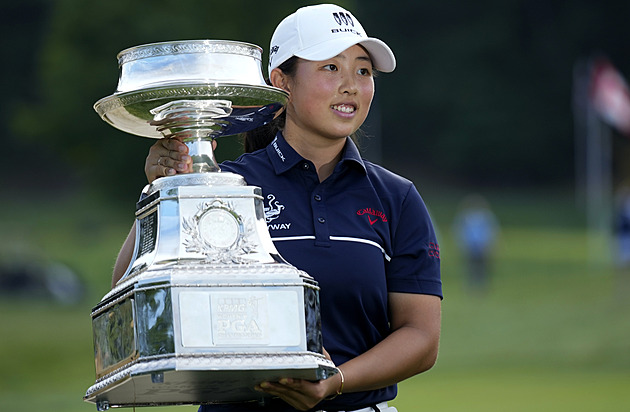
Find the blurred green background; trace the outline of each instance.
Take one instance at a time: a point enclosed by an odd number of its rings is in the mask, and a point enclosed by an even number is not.
[[[575,74],[595,56],[606,56],[626,78],[630,73],[629,35],[627,30],[630,2],[573,0],[397,1],[338,1],[352,11],[371,35],[385,40],[397,54],[397,70],[377,77],[377,94],[363,140],[364,155],[413,180],[429,206],[439,232],[445,294],[440,359],[433,370],[402,383],[395,405],[402,411],[618,411],[630,408],[626,391],[630,383],[630,272],[614,264],[614,245],[610,230],[588,231],[585,192],[580,113],[575,110]],[[268,41],[278,21],[299,6],[314,3],[278,0],[274,2],[161,0],[145,1],[24,0],[2,3],[0,14],[5,56],[1,69],[4,95],[0,111],[5,134],[0,219],[0,411],[88,411],[96,408],[80,399],[94,380],[90,310],[108,290],[114,260],[132,221],[135,201],[145,182],[143,163],[151,141],[122,133],[105,124],[91,108],[95,101],[113,93],[118,79],[116,54],[125,48],[152,42],[204,38],[242,40],[268,48]],[[489,201],[501,228],[486,290],[471,290],[467,280],[467,265],[451,227],[462,200],[471,193],[480,193]],[[611,128],[610,183],[613,192],[628,180],[628,138]],[[235,158],[240,151],[238,138],[221,139],[218,159]],[[613,216],[613,199],[602,199],[602,216]],[[195,411],[195,406],[158,408],[158,410]]]

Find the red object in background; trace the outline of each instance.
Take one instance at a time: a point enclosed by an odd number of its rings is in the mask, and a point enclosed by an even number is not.
[[[626,82],[622,76],[610,62],[605,59],[600,59],[595,61],[591,74],[591,80],[590,95],[593,106],[603,120],[630,138],[630,91]]]

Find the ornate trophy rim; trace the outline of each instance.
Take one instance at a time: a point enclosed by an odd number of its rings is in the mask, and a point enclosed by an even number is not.
[[[151,43],[135,46],[125,49],[118,53],[117,58],[119,66],[132,61],[144,58],[177,54],[198,53],[225,53],[242,55],[252,57],[258,60],[262,60],[262,48],[254,44],[245,42],[228,40],[219,40],[201,39],[199,40],[187,40],[160,42]]]
[[[260,104],[261,100],[266,104],[278,103],[284,105],[288,99],[288,93],[282,89],[271,86],[231,83],[183,83],[179,84],[171,82],[167,84],[128,92],[117,93],[98,100],[94,105],[94,109],[103,120],[122,131],[144,137],[160,139],[165,136],[154,128],[145,128],[141,131],[128,125],[129,117],[128,113],[119,114],[119,111],[126,112],[135,105],[150,102],[167,101],[179,99],[190,99],[195,100],[233,98],[243,99],[246,103],[248,99],[256,99]],[[151,117],[146,109],[146,118]],[[139,119],[138,123],[147,124]],[[251,106],[247,102],[244,106]]]

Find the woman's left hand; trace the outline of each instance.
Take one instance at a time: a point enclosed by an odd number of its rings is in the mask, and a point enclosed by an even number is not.
[[[276,382],[263,382],[255,387],[256,390],[278,397],[283,400],[296,409],[304,411],[311,409],[327,397],[336,394],[337,390],[340,386],[341,382],[339,373],[327,379],[314,382],[301,379],[284,378]]]

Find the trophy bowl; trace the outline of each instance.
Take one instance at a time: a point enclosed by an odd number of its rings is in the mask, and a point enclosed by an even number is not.
[[[132,260],[123,276],[92,310],[96,381],[85,393],[84,400],[96,404],[98,410],[120,407],[241,402],[266,402],[267,396],[253,390],[256,383],[288,377],[312,380],[326,379],[338,372],[332,362],[323,355],[318,286],[311,276],[286,262],[276,250],[265,223],[262,188],[247,185],[241,175],[220,171],[213,154],[212,140],[222,136],[248,131],[274,120],[288,99],[287,93],[265,84],[261,70],[261,49],[254,45],[232,41],[198,40],[143,45],[125,50],[118,55],[121,76],[115,93],[95,103],[95,111],[109,124],[130,134],[151,138],[174,137],[188,145],[193,161],[193,173],[158,178],[146,188],[136,207],[135,244]]]
[[[211,140],[221,136],[239,134],[266,124],[279,114],[289,97],[284,90],[267,85],[262,75],[261,64],[262,49],[256,45],[234,41],[218,40],[191,40],[142,45],[123,50],[118,55],[120,73],[117,88],[114,94],[101,99],[95,103],[94,108],[104,121],[118,129],[131,134],[151,138],[176,137],[186,144],[193,159],[193,172],[210,172],[220,170],[213,155]]]

